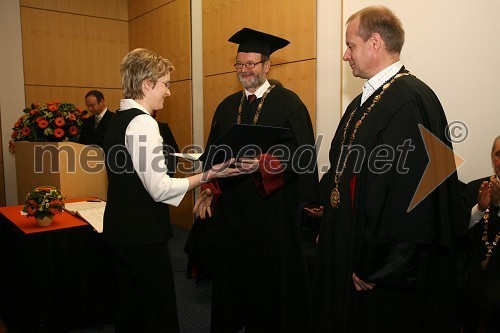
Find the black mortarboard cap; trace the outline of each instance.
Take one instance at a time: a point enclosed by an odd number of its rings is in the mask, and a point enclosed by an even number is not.
[[[290,43],[288,40],[282,38],[258,31],[248,28],[243,28],[227,40],[234,43],[239,44],[238,52],[251,52],[260,53],[268,56],[277,50],[282,48],[286,46]]]

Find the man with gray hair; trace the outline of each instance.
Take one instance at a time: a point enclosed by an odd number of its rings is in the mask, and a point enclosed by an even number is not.
[[[361,93],[351,102],[339,124],[330,149],[330,170],[322,178],[321,201],[323,208],[313,286],[314,305],[312,326],[314,332],[458,332],[456,292],[455,226],[454,212],[459,214],[458,180],[453,159],[448,160],[438,153],[438,160],[451,169],[451,175],[435,186],[434,190],[415,205],[410,207],[430,160],[429,160],[422,134],[424,130],[433,134],[447,151],[453,149],[445,136],[447,121],[442,106],[432,90],[408,71],[399,60],[404,40],[404,30],[400,21],[389,9],[381,6],[371,6],[358,11],[347,20],[344,60],[349,63],[353,75],[367,80]]]
[[[493,170],[492,175],[469,182],[466,188],[465,197],[471,240],[470,259],[472,276],[471,293],[472,297],[468,302],[468,310],[466,323],[472,323],[471,332],[476,332],[482,316],[485,320],[486,332],[500,332],[500,250],[496,249],[500,236],[500,136],[496,136],[491,151],[491,159]]]

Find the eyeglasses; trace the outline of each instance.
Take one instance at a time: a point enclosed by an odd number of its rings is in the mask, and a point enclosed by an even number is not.
[[[156,81],[162,83],[163,83],[167,89],[169,89],[171,85],[171,83],[169,82],[158,81],[160,80]]]
[[[242,69],[244,65],[247,69],[252,69],[256,66],[255,65],[265,62],[265,60],[261,60],[263,61],[255,62],[250,61],[245,63],[241,62],[236,62],[234,65],[235,68],[238,69]]]

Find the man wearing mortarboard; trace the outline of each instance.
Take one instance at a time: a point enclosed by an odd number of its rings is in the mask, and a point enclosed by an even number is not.
[[[279,140],[282,149],[272,149],[255,157],[244,160],[243,167],[253,170],[251,174],[206,184],[195,206],[202,218],[213,212],[214,256],[211,332],[306,332],[310,308],[309,280],[299,234],[301,205],[315,200],[318,181],[313,129],[307,108],[296,94],[280,85],[271,85],[266,78],[271,66],[270,55],[290,43],[285,39],[244,27],[228,40],[239,45],[234,66],[243,89],[225,98],[216,109],[207,144],[207,148],[235,123],[282,127],[290,129]]]

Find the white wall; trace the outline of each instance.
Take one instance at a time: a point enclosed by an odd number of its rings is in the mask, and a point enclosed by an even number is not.
[[[322,176],[329,168],[329,161],[328,154],[331,142],[337,126],[342,114],[341,96],[340,92],[342,83],[341,59],[342,45],[343,41],[341,29],[342,20],[341,7],[341,2],[338,0],[317,0],[317,82],[316,127],[316,138],[322,138],[321,144],[317,145],[318,149],[318,170]],[[315,142],[319,143],[318,139]]]
[[[0,0],[0,45],[2,45],[2,50],[0,53],[0,103],[2,131],[2,137],[6,202],[7,205],[17,205],[17,188],[14,157],[9,154],[8,147],[13,125],[16,122],[25,106],[25,100],[22,49],[20,11],[19,0]]]
[[[406,32],[406,41],[402,53],[402,61],[411,72],[429,85],[436,92],[444,107],[449,123],[460,120],[468,127],[468,135],[464,141],[454,145],[455,151],[467,162],[458,170],[460,179],[465,182],[488,175],[492,172],[490,156],[491,145],[495,137],[500,134],[500,124],[499,107],[495,100],[496,92],[499,88],[500,68],[497,57],[500,53],[500,40],[497,32],[500,27],[497,15],[500,11],[500,2],[493,0],[466,1],[426,0],[419,1],[379,0],[376,4],[384,5],[392,9],[402,21]],[[343,41],[345,30],[345,22],[350,15],[361,8],[375,3],[367,0],[318,0],[318,75],[326,72],[331,73],[332,80],[336,80],[335,73],[330,68],[341,62],[340,55],[325,62],[321,62],[321,49],[338,39],[337,34],[341,35]],[[363,81],[352,77],[349,66],[342,65],[340,96],[343,111],[347,105],[361,90]],[[324,81],[318,80],[318,111],[317,126],[326,132],[324,120],[328,113],[338,114],[336,105],[329,105],[326,101],[329,92]],[[342,15],[341,24],[332,26],[328,20],[321,20],[321,17],[337,16]],[[337,124],[328,124],[329,130],[334,133]],[[319,159],[325,158],[321,150]],[[324,13],[321,8],[330,11]],[[324,33],[325,28],[331,33]]]

